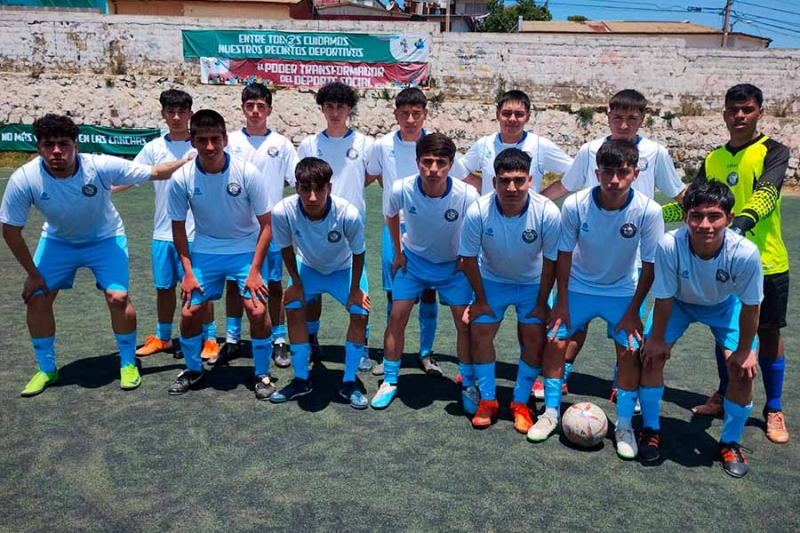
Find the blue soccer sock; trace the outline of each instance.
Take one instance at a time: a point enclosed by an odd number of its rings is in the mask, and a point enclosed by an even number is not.
[[[364,344],[346,341],[345,346],[345,365],[343,382],[356,382],[356,375],[361,358],[364,353]]]
[[[719,386],[718,390],[720,394],[724,396],[726,392],[729,380],[726,361],[723,349],[719,344],[715,344],[715,357],[719,379]]]
[[[115,333],[115,337],[120,356],[120,366],[122,367],[136,364],[135,358],[136,340],[137,334],[135,328],[133,332],[126,334],[119,334]]]
[[[638,391],[631,391],[620,388],[618,388],[616,409],[617,415],[617,421],[616,425],[618,429],[629,429],[632,427],[631,420],[634,414]]]
[[[752,409],[752,402],[747,406],[741,406],[730,400],[726,397],[723,402],[724,418],[723,426],[720,438],[720,443],[741,443],[744,427]]]
[[[293,344],[291,347],[291,355],[292,367],[295,377],[300,379],[307,380],[309,376],[308,368],[310,356],[310,344],[306,342],[307,343]]]
[[[572,371],[573,367],[573,363],[569,362],[565,362],[562,383],[566,383]]]
[[[419,307],[418,315],[420,331],[420,355],[423,356],[429,355],[433,349],[433,345],[438,324],[438,303],[434,302],[420,302]]]
[[[47,337],[39,338],[31,338],[34,352],[39,368],[42,372],[51,373],[56,372],[56,361],[54,345],[55,339],[55,335]]]
[[[545,407],[551,409],[556,409],[557,412],[560,412],[560,407],[562,396],[562,380],[555,378],[550,378],[544,377],[544,397]]]
[[[401,361],[391,361],[384,359],[384,381],[392,385],[397,385]]]
[[[495,361],[490,363],[478,364],[472,364],[477,380],[481,399],[491,401],[496,399]]]
[[[173,329],[173,323],[161,323],[157,323],[156,334],[157,338],[162,341],[170,341],[172,337]]]
[[[767,399],[766,408],[769,410],[782,411],[781,397],[784,379],[786,360],[783,354],[777,359],[773,360],[759,357],[759,365],[761,369]]]
[[[462,378],[462,386],[466,388],[474,386],[476,376],[473,364],[463,363],[459,362],[459,372]]]
[[[273,325],[272,332],[272,342],[275,344],[286,343],[287,331],[287,327],[285,323],[283,324],[277,324]]]
[[[641,412],[643,420],[643,426],[652,429],[656,431],[660,430],[660,415],[661,403],[664,392],[664,386],[656,387],[648,387],[640,386],[638,393],[639,400],[641,405]]]
[[[216,340],[216,324],[214,320],[202,326],[203,330],[203,341],[209,340]]]
[[[251,339],[255,376],[262,376],[269,375],[269,370],[273,349],[270,337],[259,339],[253,338]]]
[[[518,374],[513,393],[513,401],[519,403],[527,404],[529,400],[534,382],[541,372],[541,368],[532,367],[524,361],[520,359],[518,369]]]
[[[617,388],[618,365],[615,363],[613,370],[612,384],[612,388],[615,389]]]
[[[369,321],[366,325],[365,332],[365,341],[367,341],[368,343],[370,336],[370,326]]]
[[[320,326],[320,322],[321,321],[318,320],[314,321],[307,321],[307,330],[309,335],[317,335],[319,334]]]
[[[386,320],[387,324],[389,323],[392,310],[393,306],[393,302],[388,300],[386,310]]]
[[[238,317],[226,317],[226,342],[230,343],[235,344],[239,343],[241,335],[242,327],[242,318]]]
[[[198,372],[203,370],[201,355],[202,341],[202,333],[195,336],[186,338],[182,334],[180,337],[181,348],[184,355],[186,365],[189,370]]]

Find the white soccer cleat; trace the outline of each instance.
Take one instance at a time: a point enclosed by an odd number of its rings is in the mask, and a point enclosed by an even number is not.
[[[537,422],[530,429],[527,434],[527,439],[532,442],[542,442],[548,439],[558,428],[559,423],[557,418],[553,418],[546,413],[538,418]]]
[[[627,428],[623,429],[615,429],[616,450],[619,457],[626,460],[632,460],[638,455],[638,449],[635,434],[633,428]]]

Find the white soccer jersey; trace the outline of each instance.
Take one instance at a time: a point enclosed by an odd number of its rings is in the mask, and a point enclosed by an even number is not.
[[[517,148],[527,153],[532,158],[530,173],[533,178],[533,190],[537,193],[540,189],[544,173],[549,171],[558,174],[563,174],[572,166],[573,160],[554,143],[550,140],[529,132],[524,132],[521,140],[516,143],[503,143],[500,132],[480,138],[472,145],[461,161],[467,173],[481,173],[482,181],[481,195],[485,195],[493,191],[494,163],[496,156],[504,150],[510,148]]]
[[[274,243],[277,248],[282,249],[294,245],[301,262],[323,274],[327,274],[348,268],[352,265],[352,255],[365,252],[364,225],[356,207],[339,197],[329,196],[327,213],[322,220],[311,220],[305,215],[298,195],[293,195],[279,202],[275,207],[272,218]]]
[[[637,179],[633,182],[632,187],[650,198],[654,197],[656,187],[670,198],[676,197],[683,190],[684,186],[676,171],[674,164],[666,148],[656,142],[637,135],[636,145],[639,151],[639,158],[638,167],[640,171]],[[595,172],[597,168],[596,157],[598,149],[611,137],[604,137],[585,144],[580,148],[573,164],[561,179],[561,183],[567,190],[572,192],[585,188],[595,187],[599,183]]]
[[[250,135],[244,129],[231,133],[228,137],[228,151],[254,164],[268,184],[268,193],[271,205],[275,205],[283,198],[284,182],[294,187],[295,181],[295,170],[298,160],[297,152],[292,144],[286,137],[270,130],[263,136]]]
[[[426,196],[422,191],[419,176],[410,176],[394,182],[390,200],[383,215],[394,218],[403,209],[406,215],[406,232],[402,238],[404,246],[413,253],[433,263],[443,263],[457,260],[461,230],[467,209],[479,196],[473,187],[452,178],[448,178],[448,187],[443,197],[433,198]]]
[[[332,187],[332,194],[346,200],[358,208],[363,221],[366,221],[365,186],[365,178],[368,158],[374,143],[373,139],[353,130],[349,130],[345,136],[336,138],[329,137],[324,131],[308,137],[302,141],[298,148],[298,156],[301,160],[306,157],[317,157],[327,162],[333,170]]]
[[[517,284],[535,284],[540,283],[543,257],[556,261],[561,228],[561,215],[556,205],[543,196],[530,192],[525,210],[519,216],[509,217],[502,214],[496,193],[481,197],[468,208],[461,235],[459,255],[467,257],[479,257],[481,277],[497,282]]]
[[[151,179],[151,167],[130,162],[121,158],[103,155],[77,154],[76,159],[76,173],[67,178],[55,178],[46,169],[40,157],[22,166],[11,175],[0,208],[0,222],[21,228],[25,225],[31,205],[35,205],[45,218],[41,236],[76,244],[89,243],[124,234],[123,222],[111,200],[111,186],[136,185]]]
[[[637,250],[641,249],[641,261],[653,264],[658,243],[664,232],[664,226],[660,205],[640,192],[633,190],[627,203],[620,210],[606,211],[598,206],[599,187],[581,191],[567,198],[562,206],[562,229],[559,245],[559,251],[574,252],[569,285],[570,290],[585,294],[603,296],[633,296],[638,281]]]
[[[157,165],[182,159],[194,150],[189,139],[182,141],[172,141],[167,134],[147,143],[135,158],[134,162],[146,165]],[[171,220],[168,215],[168,203],[170,180],[158,180],[153,182],[155,194],[155,205],[153,239],[170,242],[173,240],[171,224]],[[194,220],[190,210],[187,216],[186,223],[186,230],[189,241],[194,239]]]
[[[216,174],[205,174],[200,167],[199,159],[190,162],[180,168],[172,177],[169,201],[169,213],[171,220],[185,221],[189,208],[195,215],[195,237],[192,252],[223,255],[255,252],[260,226],[256,218],[271,211],[265,181],[261,179],[255,166],[244,160],[225,153],[227,161],[222,171]]]
[[[763,300],[763,276],[760,256],[757,246],[745,238],[727,229],[723,245],[718,254],[706,261],[698,257],[690,249],[688,228],[685,226],[664,234],[657,249],[655,263],[655,278],[651,291],[652,296],[661,299],[674,298],[690,304],[712,306],[725,301],[733,293],[746,305],[757,305]]]

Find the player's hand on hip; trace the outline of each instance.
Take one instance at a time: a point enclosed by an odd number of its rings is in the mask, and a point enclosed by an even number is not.
[[[406,272],[406,264],[407,260],[405,255],[402,251],[395,256],[392,266],[392,277],[393,279],[401,268],[404,275]]]
[[[46,285],[45,281],[42,276],[37,274],[38,275],[27,277],[23,285],[22,297],[25,304],[27,304],[33,295],[38,291],[42,291],[46,296],[49,292]]]
[[[369,295],[359,288],[350,292],[346,308],[349,310],[351,306],[355,306],[363,309],[368,312],[370,311],[370,300]]]
[[[244,290],[245,292],[250,291],[250,298],[253,304],[257,304],[257,300],[262,300],[265,304],[268,300],[269,294],[268,288],[259,272],[250,272],[245,281]]]
[[[553,309],[546,324],[546,328],[548,331],[548,338],[551,340],[555,340],[559,329],[563,326],[570,331],[571,327],[569,315],[569,310],[567,306],[562,306],[557,304]]]
[[[472,323],[479,317],[485,315],[496,318],[496,314],[494,313],[486,300],[476,300],[467,307],[466,315],[468,320],[464,323]]]
[[[756,377],[758,368],[758,362],[756,352],[748,349],[740,349],[733,352],[728,359],[728,369],[734,376],[740,379],[747,379],[751,380]]]
[[[292,302],[299,301],[304,307],[305,303],[304,296],[304,292],[302,284],[298,283],[292,283],[291,285],[287,286],[283,293],[283,299],[285,305]]]
[[[198,291],[202,296],[203,291],[196,277],[191,273],[185,273],[181,286],[181,301],[183,306],[188,307],[191,305],[192,296],[193,292]]]

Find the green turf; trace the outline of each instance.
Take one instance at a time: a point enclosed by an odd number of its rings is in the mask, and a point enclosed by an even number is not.
[[[753,471],[742,481],[727,477],[714,457],[722,420],[690,417],[689,409],[715,387],[711,334],[696,327],[681,341],[667,367],[668,386],[663,407],[663,465],[652,467],[619,461],[609,440],[596,452],[574,450],[555,438],[535,446],[514,432],[507,410],[515,375],[516,343],[513,322],[505,323],[498,338],[498,395],[503,408],[499,423],[484,431],[474,431],[458,406],[453,326],[443,307],[435,347],[447,377],[436,381],[421,374],[409,353],[400,379],[401,395],[386,412],[355,412],[334,394],[341,378],[346,315],[330,300],[326,300],[321,335],[326,361],[312,370],[315,392],[298,403],[277,406],[255,401],[251,389],[251,359],[209,372],[205,388],[174,399],[165,391],[183,365],[165,353],[141,359],[143,385],[133,392],[120,391],[118,365],[107,310],[87,271],[78,273],[75,289],[61,293],[57,301],[57,347],[62,383],[32,399],[18,397],[35,368],[20,294],[24,275],[4,245],[0,249],[0,295],[2,362],[0,366],[0,500],[0,531],[254,531],[539,531],[796,531],[800,457],[796,441],[780,447],[766,441],[759,416],[764,397],[759,377],[754,413],[744,433]],[[143,185],[115,198],[128,228],[132,279],[131,294],[139,316],[139,342],[154,331],[155,317],[149,258],[153,189]],[[597,324],[571,378],[566,404],[589,399],[613,414],[608,400],[613,349]],[[380,347],[386,307],[380,289],[380,188],[369,187],[368,267],[372,291],[372,346]],[[785,338],[789,357],[784,400],[792,438],[800,438],[796,316],[798,287],[794,283]],[[800,262],[800,235],[791,231],[800,224],[800,198],[784,198],[785,236],[794,262]],[[31,247],[35,244],[41,217],[32,214],[25,234]],[[417,348],[418,327],[412,318],[406,347],[411,352]],[[376,377],[360,375],[370,397],[380,383]],[[289,381],[290,371],[276,370],[281,385]],[[222,335],[225,313],[217,309],[217,324]],[[0,174],[2,190],[7,172]]]

